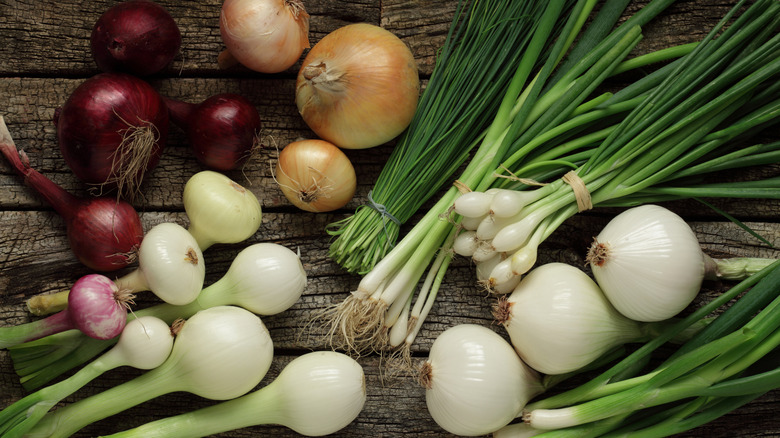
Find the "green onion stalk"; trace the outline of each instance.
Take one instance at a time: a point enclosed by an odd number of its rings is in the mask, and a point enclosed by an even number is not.
[[[618,436],[657,437],[680,433],[711,421],[780,386],[780,370],[777,366],[780,350],[780,262],[775,262],[695,311],[657,338],[647,343],[596,377],[573,389],[535,401],[526,406],[522,419],[536,430],[536,436],[575,437]],[[718,309],[724,309],[722,313],[653,370],[645,374],[624,379],[617,377],[636,362],[644,360],[675,335]]]
[[[549,45],[548,39],[563,10],[561,1],[548,3],[529,45],[535,50],[526,50],[504,95],[495,118],[484,134],[468,165],[456,182],[393,249],[363,277],[357,289],[342,302],[324,309],[314,317],[314,322],[322,324],[324,335],[334,348],[343,349],[357,354],[399,345],[407,338],[413,338],[429,311],[453,254],[447,250],[455,236],[457,221],[452,218],[451,207],[463,190],[477,189],[483,179],[494,174],[504,158],[518,149],[516,139],[541,137],[568,121],[565,132],[554,132],[550,141],[538,146],[533,152],[548,153],[547,165],[534,168],[533,176],[557,175],[574,163],[581,163],[588,159],[587,148],[592,148],[610,131],[602,129],[615,123],[614,118],[627,114],[657,83],[662,76],[650,76],[637,86],[618,97],[608,93],[592,96],[607,77],[616,72],[675,57],[693,50],[693,46],[657,53],[627,65],[622,63],[641,38],[641,27],[673,2],[666,0],[654,0],[612,31],[615,21],[623,14],[627,1],[609,1],[600,9],[573,49],[568,51],[590,13],[593,2],[579,1],[567,16],[561,36],[543,56],[541,49]],[[430,265],[430,270],[415,301],[413,292]],[[556,150],[550,146],[563,140],[565,146]],[[542,66],[535,70],[539,60]]]
[[[701,177],[716,170],[737,165],[777,163],[777,143],[739,148],[743,141],[780,121],[780,88],[777,84],[777,76],[780,71],[780,37],[771,34],[778,28],[780,6],[775,2],[757,2],[736,19],[733,26],[721,32],[721,26],[737,11],[736,6],[719,26],[680,63],[600,144],[586,162],[567,173],[564,177],[536,190],[524,199],[521,211],[481,244],[488,247],[488,257],[506,254],[506,258],[493,269],[489,277],[490,285],[516,281],[535,264],[537,248],[561,223],[578,212],[602,205],[620,205],[626,202],[636,203],[638,196],[646,202],[653,200],[651,187],[655,188],[655,193],[685,197],[705,196],[778,197],[776,178],[759,183],[706,185],[691,189],[662,187],[684,178]],[[478,190],[512,185],[512,179],[503,179],[495,186],[496,175],[489,175],[478,185]],[[517,161],[515,153],[501,165],[501,169],[511,169]]]
[[[433,71],[409,126],[399,139],[369,195],[370,203],[357,209],[354,215],[328,226],[328,232],[335,237],[329,249],[330,257],[349,271],[362,274],[368,272],[395,244],[401,226],[419,209],[422,204],[444,186],[465,161],[498,110],[501,97],[513,77],[513,69],[506,67],[516,65],[528,50],[539,52],[560,34],[565,14],[560,13],[552,23],[542,20],[547,1],[482,0],[469,2],[459,2],[445,42],[438,55]],[[574,0],[555,2],[562,12],[571,10]],[[541,45],[533,40],[532,35],[546,33]],[[539,66],[530,58],[525,64],[526,69]],[[592,8],[594,2],[587,2],[583,7]],[[584,10],[580,17],[588,16]]]

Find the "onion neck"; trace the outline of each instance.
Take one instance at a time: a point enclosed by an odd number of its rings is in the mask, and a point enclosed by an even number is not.
[[[347,92],[347,84],[344,80],[345,72],[337,68],[327,65],[324,60],[318,63],[306,65],[302,70],[302,74],[305,79],[310,82],[312,86],[322,91],[334,94],[341,94]]]
[[[13,168],[23,179],[26,185],[32,188],[51,206],[64,218],[68,220],[74,217],[76,209],[84,202],[82,200],[68,192],[37,171],[30,167],[29,160],[26,154],[22,151],[17,150],[13,143],[8,143],[3,137],[0,141],[0,151],[6,158]]]
[[[74,328],[67,308],[44,319],[39,319],[28,323],[0,328],[0,349],[8,348],[23,343],[38,339]]]
[[[188,120],[198,105],[166,97],[162,97],[169,111],[170,118],[172,122],[184,130],[189,125]]]

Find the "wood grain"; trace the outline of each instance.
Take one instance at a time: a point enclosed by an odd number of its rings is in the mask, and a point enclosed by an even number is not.
[[[261,201],[264,213],[262,226],[256,235],[242,245],[217,245],[205,252],[208,285],[221,277],[242,247],[257,242],[274,242],[299,250],[310,281],[301,300],[283,314],[262,318],[272,333],[277,352],[273,367],[261,386],[271,380],[293,358],[308,351],[329,348],[319,338],[301,336],[302,329],[317,308],[344,300],[361,279],[345,272],[327,257],[329,238],[324,227],[361,206],[393,147],[392,143],[365,151],[345,151],[357,169],[359,184],[356,196],[343,210],[327,214],[304,213],[292,207],[277,188],[270,171],[278,149],[298,137],[314,137],[297,112],[294,102],[294,81],[300,62],[281,74],[263,75],[241,68],[218,70],[215,57],[223,48],[219,32],[219,0],[188,1],[160,0],[181,26],[183,38],[182,52],[167,69],[148,80],[164,95],[194,103],[219,92],[241,93],[257,106],[263,120],[262,147],[244,168],[227,174],[253,191]],[[51,3],[31,0],[0,0],[0,111],[19,147],[28,153],[32,166],[72,193],[87,197],[90,189],[75,178],[62,160],[52,119],[55,111],[84,79],[98,73],[89,51],[89,35],[96,18],[116,1],[57,0]],[[32,295],[63,290],[88,271],[71,255],[62,220],[17,178],[5,161],[0,161],[0,327],[32,320],[22,305]],[[414,52],[424,82],[429,76],[458,2],[452,0],[304,0],[311,19],[311,44],[344,24],[363,21],[381,25],[402,38]],[[427,414],[424,392],[412,375],[387,376],[382,357],[371,355],[358,359],[367,374],[368,403],[356,421],[336,435],[345,437],[392,436],[449,437]],[[437,301],[413,348],[413,363],[423,363],[434,339],[445,329],[459,323],[479,323],[500,332],[489,313],[492,302],[475,284],[473,268],[467,260],[456,259],[448,273]],[[160,165],[150,173],[142,188],[144,197],[136,203],[146,230],[165,220],[187,225],[180,194],[188,177],[201,169],[191,154],[181,131],[173,128]],[[730,0],[679,1],[644,29],[645,37],[634,52],[639,53],[700,39],[731,6]],[[696,201],[678,201],[667,205],[690,221],[706,252],[715,257],[751,256],[778,257],[778,253]],[[773,391],[743,408],[681,436],[696,437],[780,436],[779,391]],[[550,237],[541,248],[539,263],[562,261],[579,264],[591,239],[617,210],[603,208],[572,218]],[[83,429],[77,436],[94,436],[121,430],[213,403],[182,392],[161,397]],[[716,200],[715,205],[745,222],[775,246],[780,245],[779,201]],[[7,351],[0,351],[0,409],[24,396]],[[69,403],[122,382],[141,373],[130,369],[110,371],[64,401]],[[261,426],[219,434],[224,437],[298,436],[284,427]],[[706,283],[700,302],[724,290],[730,283]],[[780,174],[777,165],[753,171],[768,175]],[[139,307],[154,304],[156,299],[146,295],[137,301]],[[639,1],[629,7],[630,13],[646,2]]]

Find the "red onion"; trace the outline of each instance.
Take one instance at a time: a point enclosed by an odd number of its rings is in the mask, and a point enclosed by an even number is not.
[[[145,0],[132,0],[115,5],[103,13],[94,26],[91,36],[91,47],[93,58],[100,69],[107,72],[118,71],[143,76],[157,73],[169,64],[178,53],[181,45],[181,34],[173,18],[161,5]]]
[[[171,121],[186,132],[188,140],[198,162],[213,170],[224,171],[235,169],[245,162],[254,150],[261,125],[260,116],[255,106],[245,98],[236,94],[225,93],[212,96],[197,105],[168,98],[164,98],[170,112]]]
[[[125,201],[111,197],[79,198],[69,193],[35,170],[30,167],[29,160],[24,152],[18,151],[3,120],[0,115],[0,151],[18,174],[24,178],[24,182],[33,189],[62,216],[66,224],[68,237],[71,248],[78,260],[91,269],[104,272],[113,271],[124,267],[135,260],[143,235],[142,223],[135,209]]]
[[[99,274],[88,274],[75,282],[71,289],[68,299],[68,305],[65,309],[46,318],[15,326],[0,328],[0,348],[6,348],[67,330],[78,329],[88,336],[96,339],[105,340],[114,338],[121,333],[127,321],[127,308],[132,296],[120,291],[114,282],[107,277]]]
[[[137,77],[122,73],[101,73],[79,85],[55,116],[59,145],[65,160],[77,177],[88,184],[95,184],[111,189],[116,188],[122,196],[134,196],[146,172],[157,165],[167,139],[169,122],[167,107],[162,98],[152,86]]]

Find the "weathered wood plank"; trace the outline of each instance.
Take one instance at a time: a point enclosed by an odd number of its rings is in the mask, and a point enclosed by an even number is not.
[[[327,257],[328,237],[323,230],[328,223],[344,217],[366,201],[366,195],[391,150],[392,144],[364,151],[346,151],[358,171],[359,185],[356,198],[341,211],[320,216],[294,210],[276,187],[269,169],[278,148],[296,138],[313,136],[298,115],[294,103],[294,78],[298,65],[279,75],[261,75],[239,68],[223,71],[216,69],[216,55],[222,48],[218,25],[220,1],[182,2],[159,0],[181,24],[184,44],[182,52],[164,72],[149,81],[167,96],[195,102],[222,91],[243,94],[259,108],[263,122],[263,149],[244,168],[229,175],[252,190],[261,200],[265,212],[262,229],[245,244],[270,240],[300,250],[310,281],[302,299],[288,311],[264,319],[272,333],[278,353],[267,383],[295,356],[311,349],[329,348],[320,338],[301,336],[302,329],[315,310],[342,300],[356,287],[359,277],[346,274]],[[95,19],[115,1],[102,0],[86,3],[76,0],[41,2],[30,0],[0,0],[0,110],[19,146],[29,154],[33,166],[73,193],[87,195],[86,189],[67,168],[58,149],[52,115],[81,81],[97,72],[89,52],[89,34]],[[0,160],[0,291],[0,327],[31,320],[21,304],[33,294],[63,290],[88,271],[75,260],[68,247],[63,222],[27,188],[23,186],[4,160]],[[379,24],[393,31],[411,47],[424,78],[429,75],[457,4],[456,0],[379,0],[319,1],[304,1],[310,14],[312,44],[339,26],[359,20]],[[367,373],[368,404],[358,419],[337,436],[448,436],[427,415],[423,391],[409,375],[387,380],[377,354],[359,358]],[[491,300],[475,285],[473,269],[465,259],[455,259],[435,305],[413,348],[414,363],[420,365],[438,334],[454,324],[472,322],[486,325],[501,333],[490,313]],[[167,152],[144,186],[144,199],[137,204],[146,228],[165,220],[187,225],[180,194],[186,179],[201,168],[190,154],[182,133],[173,127]],[[644,30],[645,36],[636,53],[700,39],[733,3],[712,0],[678,2]],[[779,255],[695,201],[668,204],[689,219],[706,252],[715,257],[748,256],[775,257]],[[694,437],[775,436],[780,428],[775,413],[780,403],[777,390],[724,418],[684,435]],[[608,209],[584,214],[566,223],[541,247],[539,263],[562,261],[579,264],[591,238],[616,210]],[[86,428],[79,436],[91,436],[119,430],[212,403],[187,394],[176,392]],[[715,205],[743,220],[776,246],[780,243],[779,201],[721,200]],[[24,396],[6,351],[0,351],[0,409]],[[219,279],[243,245],[217,245],[207,252],[207,284]],[[120,383],[141,372],[122,369],[106,374],[66,401],[72,401]],[[298,436],[282,427],[258,427],[222,434],[225,438],[263,435]],[[700,300],[706,300],[730,285],[708,282]],[[157,301],[149,295],[137,299],[139,309]],[[777,166],[760,170],[764,175],[780,175]],[[633,11],[646,2],[638,1],[629,10]]]

